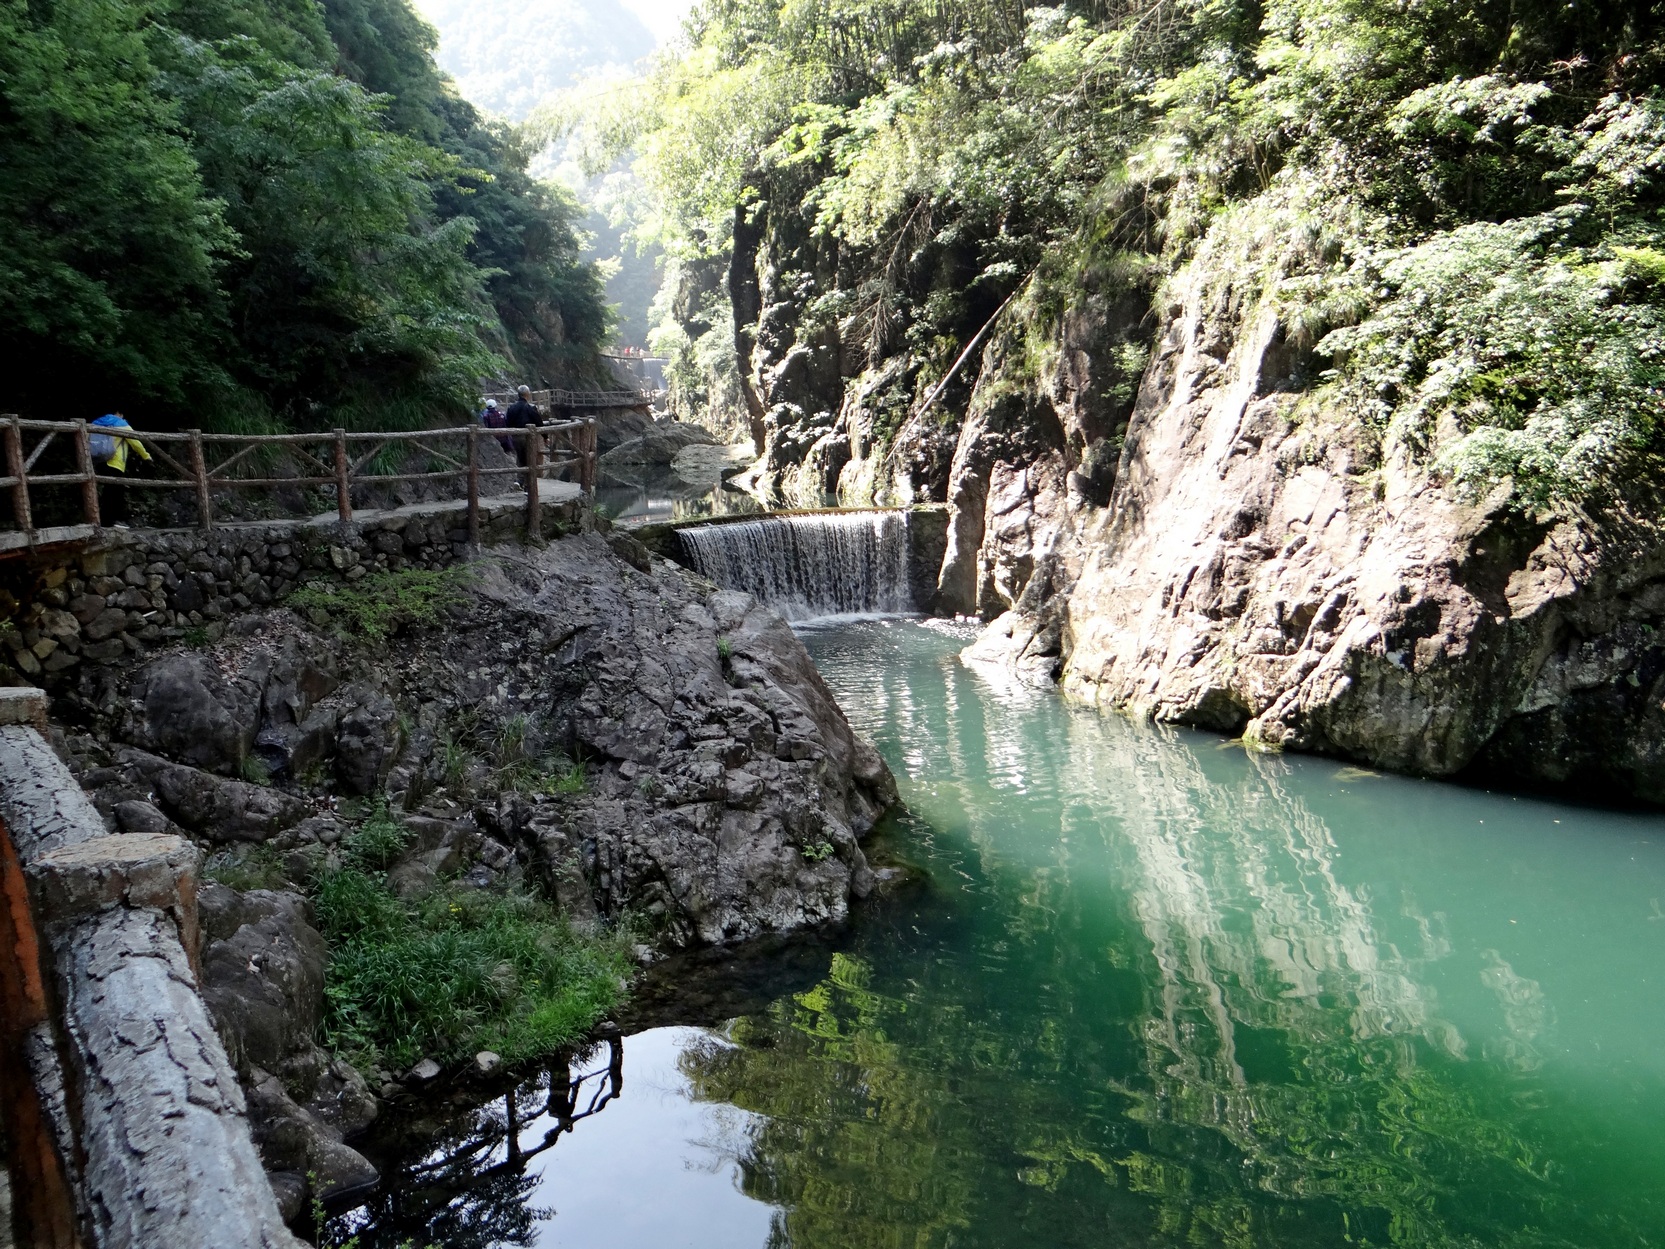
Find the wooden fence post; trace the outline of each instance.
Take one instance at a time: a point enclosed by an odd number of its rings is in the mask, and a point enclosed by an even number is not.
[[[586,421],[582,440],[581,487],[586,500],[593,498],[596,485],[598,430],[598,423],[595,417],[588,417]]]
[[[4,432],[5,455],[8,475],[16,479],[13,488],[13,506],[15,519],[19,527],[26,535],[30,545],[35,544],[30,503],[25,473],[21,431],[16,417],[12,417],[5,425]]]
[[[542,464],[542,434],[536,426],[527,426],[526,431],[526,480],[527,510],[526,521],[528,538],[534,539],[541,536],[541,510],[539,494],[539,480]]]
[[[189,447],[190,463],[199,510],[199,526],[205,530],[212,530],[213,524],[208,479],[203,448],[202,433],[201,429],[191,429]]]
[[[83,419],[77,421],[75,437],[78,470],[83,476],[81,487],[84,518],[95,530],[101,528],[101,516],[95,466],[90,453],[90,436],[88,422]]]
[[[349,462],[344,428],[335,428],[333,432],[334,442],[335,474],[339,520],[343,523],[349,523],[352,519],[349,479]]]
[[[470,425],[467,438],[467,495],[469,544],[478,547],[480,540],[479,493],[479,460],[478,431],[476,427]]]

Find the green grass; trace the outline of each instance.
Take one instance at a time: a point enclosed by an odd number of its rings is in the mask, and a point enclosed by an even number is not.
[[[557,755],[538,759],[521,759],[499,769],[496,775],[496,782],[499,788],[526,794],[542,793],[569,796],[581,795],[589,791],[585,765]]]
[[[384,802],[379,802],[362,824],[346,838],[344,849],[346,862],[352,866],[365,871],[386,870],[409,843],[410,831],[392,817]]]
[[[621,942],[578,935],[547,903],[522,893],[501,894],[446,886],[419,902],[402,902],[375,875],[350,865],[323,878],[315,897],[320,926],[332,950],[326,974],[325,1042],[361,1067],[377,1063],[403,1069],[426,1055],[447,1064],[489,1048],[511,1063],[550,1053],[576,1040],[618,1003],[629,966]]]
[[[261,889],[283,888],[288,882],[284,863],[278,852],[268,844],[230,847],[213,852],[204,863],[203,874],[205,878],[240,892]]]
[[[406,627],[439,625],[444,609],[467,602],[466,588],[475,580],[475,570],[464,565],[437,570],[413,568],[372,572],[356,582],[343,584],[314,580],[287,595],[286,603],[321,627],[331,627],[342,639],[379,642]]]

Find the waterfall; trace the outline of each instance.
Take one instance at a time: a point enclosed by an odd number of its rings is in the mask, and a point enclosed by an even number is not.
[[[695,570],[720,586],[749,593],[780,611],[789,621],[839,615],[915,612],[909,581],[909,538],[906,516],[894,510],[773,517],[737,523],[683,528],[677,534]]]

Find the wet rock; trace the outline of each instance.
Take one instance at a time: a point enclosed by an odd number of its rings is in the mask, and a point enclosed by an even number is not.
[[[297,1173],[309,1176],[313,1195],[323,1201],[364,1189],[376,1183],[380,1175],[368,1160],[342,1142],[338,1133],[295,1102],[277,1076],[257,1068],[251,1071],[247,1084],[248,1107],[255,1142],[268,1173]]]
[[[268,1171],[267,1177],[277,1201],[280,1213],[284,1221],[291,1224],[298,1220],[306,1207],[307,1185],[306,1177],[299,1172],[289,1171]]]
[[[346,1140],[365,1130],[378,1116],[378,1103],[364,1076],[344,1060],[338,1058],[330,1061],[317,1078],[312,1094],[305,1104],[306,1111],[315,1119],[341,1135]]]
[[[474,1062],[475,1074],[482,1076],[489,1076],[494,1074],[502,1067],[502,1058],[494,1052],[488,1051],[482,1051],[474,1056]]]

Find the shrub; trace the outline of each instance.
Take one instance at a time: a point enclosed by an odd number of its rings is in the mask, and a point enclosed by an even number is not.
[[[395,860],[408,843],[410,835],[408,830],[391,816],[385,802],[377,804],[370,816],[347,838],[345,848],[347,861],[354,866],[366,870],[384,870]]]
[[[446,608],[466,603],[464,589],[475,581],[476,571],[467,565],[443,569],[407,569],[372,572],[355,583],[339,584],[313,580],[290,594],[285,602],[321,627],[332,627],[341,638],[378,642],[405,628],[438,625]]]

